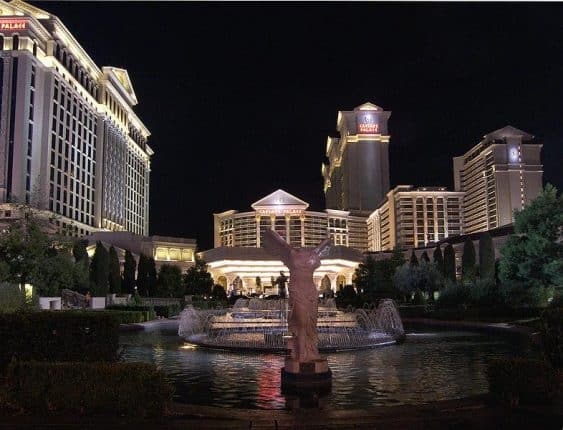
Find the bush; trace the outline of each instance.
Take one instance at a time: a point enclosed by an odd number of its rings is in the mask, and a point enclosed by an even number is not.
[[[413,302],[414,305],[425,305],[427,302],[427,300],[424,294],[420,289],[416,289],[414,293]]]
[[[172,395],[172,388],[166,381],[163,374],[152,364],[138,363],[69,362],[59,363],[28,361],[30,362],[13,361],[9,366],[6,381],[9,398],[20,407],[27,411],[42,413],[53,411],[67,413],[92,414],[101,413],[124,414],[132,416],[147,416],[154,417],[163,415]]]
[[[30,313],[0,314],[0,337],[2,344],[0,351],[0,371],[4,370],[13,357],[22,360],[57,361],[116,361],[118,357],[118,319],[106,312],[82,311],[44,311]]]
[[[521,403],[531,403],[544,402],[550,400],[554,394],[554,389],[552,371],[548,364],[543,361],[520,358],[497,358],[490,361],[487,371],[489,383],[489,390],[494,400],[501,401],[506,401],[508,397],[519,399]]]
[[[480,279],[470,286],[469,291],[469,298],[472,305],[484,307],[489,306],[494,306],[500,303],[499,293],[494,280],[484,279]]]
[[[438,298],[437,303],[438,307],[447,307],[462,306],[468,304],[470,301],[470,287],[460,284],[450,283],[446,288],[442,289]]]
[[[156,305],[154,306],[154,310],[156,314],[156,316],[160,316],[166,318],[170,318],[170,317],[178,315],[181,311],[182,310],[180,305],[178,304],[171,304],[169,305]]]
[[[136,322],[144,322],[153,320],[157,317],[154,309],[152,306],[134,305],[111,305],[106,307],[106,310],[111,311],[134,312],[139,312],[143,313],[144,317],[143,316],[143,321],[133,321]]]
[[[142,311],[129,311],[107,310],[106,313],[115,317],[119,322],[119,324],[125,324],[142,323],[147,321],[147,313]]]
[[[0,283],[0,313],[13,312],[20,310],[24,308],[26,304],[26,300],[25,296],[22,292],[20,286],[16,284],[4,283]]]
[[[563,367],[563,308],[557,308],[544,311],[541,316],[541,332],[546,355],[553,366],[560,369]]]

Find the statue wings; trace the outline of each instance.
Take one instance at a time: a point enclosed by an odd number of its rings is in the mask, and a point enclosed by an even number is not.
[[[264,233],[262,239],[262,245],[265,250],[270,254],[278,257],[285,263],[289,260],[291,248],[290,246],[278,233],[271,229],[267,229]]]

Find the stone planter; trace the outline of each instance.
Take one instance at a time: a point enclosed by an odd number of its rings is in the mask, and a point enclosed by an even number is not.
[[[62,302],[61,297],[40,297],[39,299],[39,303],[40,309],[45,310],[61,310],[62,306]]]
[[[105,309],[106,305],[106,297],[92,297],[90,301],[90,308],[95,309]]]

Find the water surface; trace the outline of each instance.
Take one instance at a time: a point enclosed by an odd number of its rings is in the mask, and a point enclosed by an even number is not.
[[[486,364],[491,357],[522,354],[523,346],[507,337],[463,331],[407,330],[407,338],[403,344],[364,350],[326,354],[333,373],[332,391],[326,399],[326,406],[335,409],[363,409],[378,406],[409,404],[420,404],[432,401],[458,398],[487,393]],[[173,332],[131,332],[120,336],[120,342],[124,348],[123,359],[127,361],[141,361],[154,363],[162,369],[175,387],[175,401],[213,406],[261,409],[284,409],[287,402],[280,389],[280,370],[283,365],[283,355],[214,351],[190,347]]]

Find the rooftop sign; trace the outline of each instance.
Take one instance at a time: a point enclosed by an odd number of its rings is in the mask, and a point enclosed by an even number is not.
[[[357,113],[357,134],[379,134],[380,130],[377,113],[376,111],[369,111],[361,111]]]

